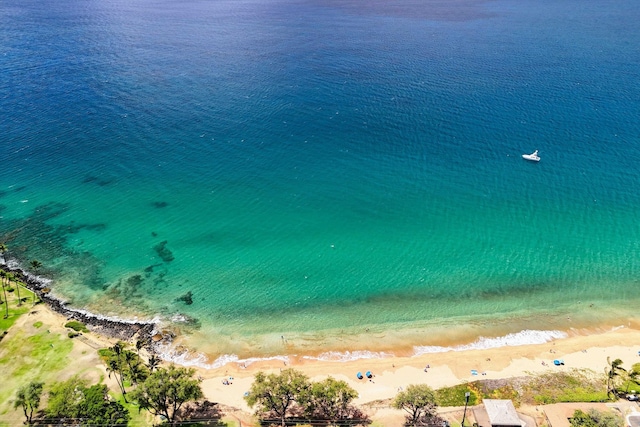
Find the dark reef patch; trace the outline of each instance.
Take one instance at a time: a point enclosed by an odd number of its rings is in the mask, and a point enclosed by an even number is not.
[[[163,201],[154,201],[156,202],[152,202],[152,206],[159,209],[167,207],[169,205],[167,202]]]
[[[153,273],[155,268],[157,267],[161,267],[163,265],[161,264],[154,264],[147,267],[143,270],[145,274],[146,277],[148,277]]]
[[[176,297],[176,301],[180,301],[186,303],[184,304],[189,305],[193,304],[193,295],[191,291],[188,291],[187,293],[177,298]]]
[[[173,261],[174,259],[173,253],[166,247],[168,242],[168,241],[165,240],[154,246],[153,248],[163,261],[166,263]]]
[[[144,299],[145,295],[144,291],[140,289],[143,287],[145,279],[141,275],[137,274],[128,277],[125,279],[121,279],[116,283],[108,288],[107,294],[116,299],[121,300],[124,304],[128,301]]]
[[[101,187],[107,186],[108,185],[114,182],[114,179],[106,179],[98,177],[91,175],[87,175],[82,181],[82,183],[93,183]]]

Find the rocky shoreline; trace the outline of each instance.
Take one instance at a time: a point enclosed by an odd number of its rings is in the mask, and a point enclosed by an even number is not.
[[[13,268],[3,262],[0,267],[7,272],[11,273],[29,289],[37,294],[40,300],[54,311],[64,316],[70,320],[76,320],[81,322],[88,326],[91,331],[106,337],[113,338],[125,341],[130,341],[135,339],[151,344],[153,336],[157,334],[155,322],[135,321],[109,318],[66,306],[65,302],[54,297],[49,294],[47,286],[36,278],[19,268]]]

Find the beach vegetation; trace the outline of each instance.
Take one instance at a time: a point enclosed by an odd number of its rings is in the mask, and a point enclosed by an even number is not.
[[[88,385],[87,381],[75,376],[66,381],[54,383],[49,392],[49,399],[45,413],[48,418],[47,423],[54,421],[65,425],[86,425],[119,426],[128,425],[130,418],[128,410],[120,403],[111,399],[107,386],[103,384]]]
[[[47,417],[55,419],[64,424],[68,420],[76,418],[78,405],[82,399],[82,391],[87,387],[88,382],[78,376],[74,376],[65,381],[54,383],[51,387],[48,394],[48,401],[46,411]]]
[[[122,342],[118,342],[112,347],[98,350],[99,355],[106,365],[109,375],[114,374],[115,378],[119,385],[123,395],[126,395],[126,388],[144,381],[149,375],[150,371],[136,352],[126,349],[126,343]]]
[[[138,403],[140,410],[147,410],[154,415],[164,417],[170,425],[175,425],[181,408],[186,403],[201,399],[203,395],[199,379],[194,378],[195,370],[171,365],[167,368],[159,368],[148,376],[144,382],[140,383],[136,389],[131,392],[131,398]]]
[[[7,276],[7,272],[3,271],[5,270],[0,269],[0,281],[1,281],[4,298],[5,314],[3,319],[7,319],[9,316],[9,304],[6,292],[7,292],[5,285],[5,281]]]
[[[313,422],[315,426],[318,422],[324,425],[363,425],[371,423],[367,415],[350,403],[359,395],[346,382],[329,377],[325,380],[317,382],[310,382],[307,376],[295,369],[286,369],[277,374],[267,374],[260,372],[255,375],[254,381],[245,399],[250,407],[257,407],[256,412],[263,425],[271,425],[277,423],[281,426]]]
[[[113,355],[106,360],[107,370],[109,377],[113,374],[121,390],[124,401],[128,403],[126,396],[126,390],[124,385],[122,364],[122,360],[121,356],[124,349],[125,343],[119,341],[115,344],[109,349]]]
[[[82,418],[82,425],[119,426],[127,426],[130,419],[129,411],[120,403],[111,399],[109,395],[107,386],[103,384],[96,384],[83,390],[83,397],[78,405],[77,412],[78,418]]]
[[[473,383],[466,383],[448,387],[442,388],[435,391],[436,395],[436,402],[438,406],[448,407],[451,406],[461,406],[465,405],[465,393],[469,392],[470,394],[468,405],[473,406],[480,402],[481,398],[478,388],[473,386]]]
[[[25,306],[17,306],[16,301],[9,301],[5,300],[2,306],[4,306],[4,316],[0,316],[0,331],[7,331],[21,316],[29,311],[29,307]]]
[[[33,273],[37,275],[38,271],[42,266],[42,263],[39,261],[34,259],[29,262],[29,266],[33,272]]]
[[[405,418],[407,426],[443,425],[444,420],[439,417],[437,413],[437,397],[435,392],[432,388],[425,384],[410,385],[404,390],[398,393],[392,403],[393,408],[404,410],[407,414]]]
[[[19,388],[16,395],[16,398],[13,403],[15,408],[22,408],[25,416],[25,424],[30,424],[32,420],[34,411],[39,409],[44,383],[37,381],[32,381],[27,384]]]
[[[149,356],[147,363],[147,367],[151,373],[159,366],[162,361],[159,357],[154,354],[153,354]]]
[[[525,404],[548,404],[566,402],[601,402],[609,400],[607,393],[604,389],[606,382],[605,377],[590,370],[584,369],[573,369],[565,372],[550,372],[533,376],[519,386],[521,398],[521,402]]]
[[[358,397],[358,393],[344,381],[339,380],[329,377],[322,381],[312,383],[300,397],[299,403],[304,407],[304,417],[315,420],[326,420],[329,425],[336,425],[345,420],[362,420],[368,417],[350,403]]]
[[[81,322],[77,321],[70,321],[63,325],[67,328],[68,328],[72,329],[77,332],[89,332],[85,324]]]
[[[310,385],[308,377],[299,371],[292,369],[286,369],[278,374],[273,373],[268,375],[262,372],[258,372],[255,376],[251,387],[248,393],[245,397],[247,404],[251,407],[257,407],[257,412],[261,418],[273,418],[278,419],[283,427],[286,425],[286,419],[288,416],[299,415],[301,414],[299,402],[303,396],[308,394]]]
[[[624,379],[621,389],[625,394],[631,392],[637,392],[640,387],[640,363],[635,363],[630,369],[625,372]]]
[[[570,420],[570,425],[573,427],[617,427],[625,424],[621,417],[609,411],[599,411],[595,409],[591,409],[586,412],[577,409]]]
[[[607,395],[612,397],[618,395],[618,390],[621,385],[623,378],[626,374],[626,369],[622,367],[623,363],[621,359],[617,359],[611,360],[610,357],[607,357],[607,366],[605,369],[605,374],[607,377]]]

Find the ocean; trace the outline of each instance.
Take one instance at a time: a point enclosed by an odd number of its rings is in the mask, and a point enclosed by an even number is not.
[[[298,354],[412,352],[517,336],[524,343],[565,332],[613,326],[636,319],[640,270],[640,172],[640,4],[634,1],[434,0],[361,1],[351,0],[149,0],[61,1],[5,0],[0,5],[0,238],[8,247],[7,256],[24,267],[35,258],[44,264],[37,274],[51,282],[52,293],[77,308],[107,316],[152,319],[181,334],[182,342],[213,360]],[[539,163],[524,161],[520,155],[539,150]]]

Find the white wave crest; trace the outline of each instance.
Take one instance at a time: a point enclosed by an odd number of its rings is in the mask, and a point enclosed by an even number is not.
[[[363,359],[378,359],[394,357],[394,354],[390,353],[382,352],[360,351],[356,351],[336,352],[332,351],[323,353],[317,356],[302,356],[303,359],[323,361],[344,362],[353,361]]]
[[[175,347],[170,343],[165,344],[156,345],[156,350],[160,358],[166,361],[187,367],[195,367],[205,369],[215,369],[220,368],[230,363],[234,363],[246,367],[254,363],[268,361],[279,360],[288,365],[290,360],[288,356],[282,355],[260,358],[256,357],[241,359],[236,354],[223,354],[211,363],[207,363],[207,357],[201,353],[190,351],[181,346]]]
[[[536,344],[542,344],[557,339],[565,338],[569,335],[565,332],[554,330],[547,331],[541,330],[525,330],[515,333],[511,333],[504,336],[491,338],[485,337],[481,337],[472,343],[453,347],[429,346],[414,346],[414,356],[452,351],[459,351],[489,349],[510,346],[516,346]]]

